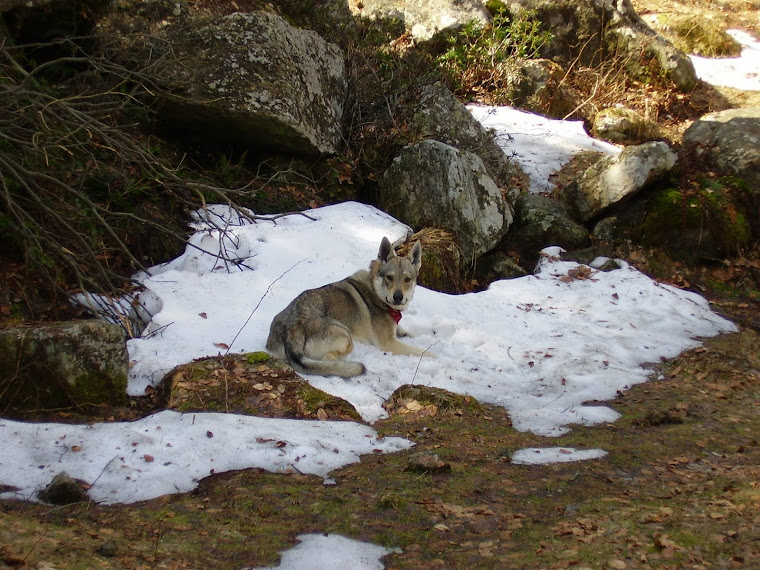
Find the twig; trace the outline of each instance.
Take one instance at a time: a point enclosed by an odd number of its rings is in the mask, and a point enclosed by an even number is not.
[[[243,330],[247,325],[265,298],[269,293],[274,284],[276,283],[303,261],[304,260],[300,260],[284,272],[271,283],[270,283],[265,292],[261,297],[258,302],[249,315],[245,322],[240,328],[233,338],[224,354],[226,356],[230,351],[234,343]]]
[[[440,341],[435,341],[435,342],[428,346],[419,358],[410,384],[414,385],[419,368],[424,357],[426,353],[428,353],[432,347],[436,345]]]

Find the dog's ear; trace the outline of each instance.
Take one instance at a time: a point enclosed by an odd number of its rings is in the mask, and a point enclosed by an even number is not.
[[[390,242],[387,237],[383,237],[380,246],[378,254],[378,259],[384,262],[393,257],[395,257],[395,253],[392,247]]]
[[[413,265],[418,272],[421,265],[421,259],[422,247],[420,241],[416,241],[414,245],[407,256],[409,260]]]

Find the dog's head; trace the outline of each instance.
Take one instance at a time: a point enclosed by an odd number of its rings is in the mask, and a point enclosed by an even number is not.
[[[393,249],[388,239],[384,237],[381,242],[378,254],[378,258],[371,263],[370,271],[373,288],[380,299],[389,306],[397,310],[405,310],[412,299],[419,270],[421,266],[421,245],[418,240],[407,255],[403,257],[397,255]]]

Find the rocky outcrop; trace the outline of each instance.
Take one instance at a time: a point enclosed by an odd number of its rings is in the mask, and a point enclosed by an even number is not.
[[[271,152],[310,156],[336,153],[340,146],[343,132],[342,124],[347,86],[343,51],[312,31],[295,28],[276,14],[261,11],[246,13],[235,13],[191,28],[179,20],[167,20],[165,25],[127,47],[133,66],[150,68],[151,81],[159,86],[160,118],[173,130],[202,138],[242,144]],[[102,24],[100,34],[108,34],[117,24]]]
[[[720,175],[731,176],[742,180],[756,197],[760,197],[760,106],[755,108],[735,109],[705,115],[693,123],[684,134],[683,139],[684,150],[692,152],[701,163],[706,163],[717,170]]]
[[[585,223],[599,216],[611,207],[632,196],[666,175],[676,163],[677,155],[665,142],[650,142],[639,145],[628,147],[617,155],[605,157],[594,164],[563,190],[561,198],[574,218]]]
[[[397,20],[403,23],[404,27],[415,39],[420,41],[429,40],[439,32],[456,30],[472,20],[484,25],[489,22],[490,16],[482,0],[364,0],[360,2],[349,2],[351,9],[355,15],[377,20]]]
[[[128,359],[126,345],[126,334],[120,326],[100,320],[85,320],[13,327],[0,329],[0,410],[10,407],[42,409],[90,404],[120,404],[126,401]]]
[[[543,30],[551,32],[553,39],[542,48],[542,55],[560,63],[569,64],[576,61],[586,65],[596,65],[610,54],[623,58],[623,64],[630,74],[645,76],[652,71],[640,67],[640,56],[652,60],[652,65],[673,81],[678,88],[684,91],[691,91],[698,80],[690,58],[656,33],[638,16],[629,0],[613,0],[609,2],[600,2],[596,0],[562,0],[558,1],[536,0],[514,0],[508,4],[511,12],[528,14],[540,22]]]
[[[427,140],[404,148],[385,173],[380,186],[380,201],[384,209],[410,226],[420,228],[428,226],[444,228],[454,233],[466,261],[473,260],[496,246],[506,234],[513,219],[512,209],[504,196],[488,173],[481,159],[476,155],[433,140]]]
[[[410,122],[410,130],[418,140],[436,140],[464,151],[472,152],[481,158],[489,174],[500,187],[510,190],[528,187],[528,179],[519,164],[509,158],[498,144],[495,139],[453,94],[441,82],[423,88],[420,102],[413,118]]]

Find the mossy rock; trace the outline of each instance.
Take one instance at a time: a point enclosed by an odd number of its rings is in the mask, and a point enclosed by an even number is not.
[[[603,139],[613,143],[624,144],[636,144],[659,139],[661,135],[657,124],[631,109],[620,107],[610,107],[602,110],[594,116],[592,133],[595,137]]]
[[[437,416],[478,414],[482,412],[481,404],[473,397],[454,393],[443,389],[417,385],[405,384],[396,389],[383,405],[384,409],[391,415]]]
[[[223,412],[277,418],[363,421],[357,411],[346,401],[315,388],[294,372],[287,364],[272,358],[265,351],[245,354],[205,358],[177,367],[167,374],[160,385],[166,399],[166,407],[182,412]]]
[[[0,329],[0,412],[50,409],[74,407],[81,409],[91,406],[117,406],[126,403],[128,363],[125,332],[121,327],[98,319],[46,323],[37,325],[27,324]]]
[[[740,43],[727,33],[725,25],[720,22],[699,15],[689,14],[668,14],[666,15],[659,15],[651,19],[650,23],[654,29],[668,38],[677,48],[686,53],[699,55],[707,57],[735,57],[741,55],[742,47]]]
[[[684,259],[719,256],[736,253],[751,241],[751,229],[746,215],[734,199],[729,189],[717,182],[703,184],[702,188],[688,195],[673,187],[656,192],[649,202],[646,214],[640,228],[640,236],[643,242],[649,245],[664,245]]]

